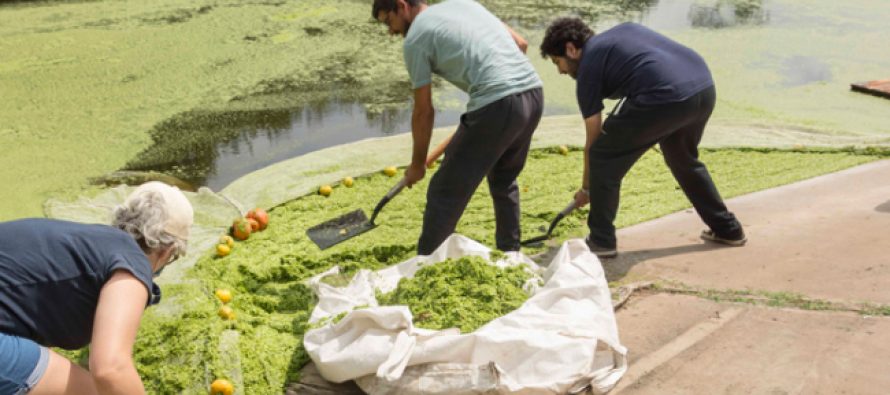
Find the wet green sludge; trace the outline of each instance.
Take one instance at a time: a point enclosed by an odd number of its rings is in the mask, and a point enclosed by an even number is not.
[[[425,190],[431,173],[415,187],[401,193],[379,214],[378,228],[321,252],[305,235],[306,228],[360,207],[368,212],[398,178],[378,173],[357,177],[352,189],[336,184],[329,198],[314,194],[300,197],[270,210],[270,227],[237,244],[229,256],[216,259],[209,250],[188,275],[195,283],[164,290],[168,302],[184,306],[181,312],[171,316],[149,309],[138,338],[136,356],[139,370],[150,392],[162,393],[179,392],[194,393],[218,376],[230,377],[232,368],[240,371],[246,393],[266,394],[281,393],[286,383],[298,379],[300,368],[309,360],[300,343],[316,298],[303,282],[338,264],[345,270],[341,282],[362,268],[377,270],[413,257],[423,215]],[[702,156],[725,198],[747,193],[846,168],[875,159],[874,155],[852,152],[805,152],[762,150],[703,150]],[[540,225],[546,225],[569,200],[580,182],[582,155],[576,148],[564,156],[555,148],[533,151],[519,180],[523,207],[522,230],[524,235],[538,234]],[[622,227],[664,215],[690,206],[657,152],[649,151],[626,178],[623,189],[622,204],[616,225]],[[494,218],[487,186],[481,185],[460,221],[457,232],[488,245],[494,245]],[[553,233],[556,240],[585,236],[586,209],[580,209],[565,219]],[[221,321],[215,314],[220,304],[212,295],[216,288],[230,288],[236,296],[231,305],[238,315],[234,322]],[[239,332],[240,366],[230,366],[231,350],[223,355],[218,345],[222,332],[233,329]],[[523,250],[528,254],[540,253],[541,248]]]
[[[380,305],[406,305],[411,310],[415,326],[422,328],[438,330],[458,327],[462,333],[470,333],[492,320],[508,313],[522,305],[529,296],[523,288],[531,275],[523,265],[501,268],[492,265],[485,259],[473,256],[456,259],[450,259],[424,267],[417,271],[412,279],[403,278],[393,292],[382,294],[378,293],[377,300]]]

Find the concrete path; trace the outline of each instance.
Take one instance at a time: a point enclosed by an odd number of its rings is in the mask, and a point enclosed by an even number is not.
[[[718,246],[701,241],[697,236],[704,226],[693,211],[682,212],[618,231],[619,257],[603,263],[610,281],[626,282],[649,280],[687,290],[683,295],[656,289],[636,294],[617,313],[622,342],[629,348],[630,368],[613,393],[637,394],[890,394],[890,293],[890,160],[884,160],[822,177],[729,200],[727,204],[742,221],[749,238],[748,246],[738,248]],[[706,298],[708,290],[722,292],[722,296],[753,295],[780,307],[768,307],[764,304],[716,302]],[[843,310],[837,306],[862,306],[883,307],[883,313],[873,316]],[[788,301],[799,295],[815,302],[798,306]]]

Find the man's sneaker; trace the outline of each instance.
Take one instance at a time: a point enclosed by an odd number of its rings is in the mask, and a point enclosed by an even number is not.
[[[603,259],[613,258],[617,256],[617,249],[615,248],[602,247],[589,240],[589,236],[584,239],[590,251],[595,254],[598,258]]]
[[[709,230],[703,230],[700,236],[701,239],[731,246],[741,246],[746,245],[747,239],[743,232],[742,233],[740,238],[733,239],[725,238],[716,235],[713,231],[708,229]]]

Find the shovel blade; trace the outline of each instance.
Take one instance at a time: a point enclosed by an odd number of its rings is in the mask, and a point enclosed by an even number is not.
[[[324,222],[309,228],[306,232],[309,238],[322,250],[326,249],[372,229],[377,226],[369,222],[364,212],[359,209],[333,219]]]

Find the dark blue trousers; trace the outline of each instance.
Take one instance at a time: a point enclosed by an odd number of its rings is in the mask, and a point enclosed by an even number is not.
[[[631,98],[627,100],[603,123],[603,134],[594,142],[589,152],[590,211],[588,217],[591,241],[602,247],[616,248],[614,220],[619,206],[619,196],[622,179],[642,155],[655,144],[659,144],[665,161],[684,193],[706,225],[719,236],[732,239],[739,238],[742,234],[741,224],[725,205],[705,165],[699,160],[698,145],[716,102],[716,90],[712,86],[681,102],[647,106],[635,104]]]
[[[516,179],[525,165],[533,133],[537,126],[543,111],[543,89],[537,88],[520,93],[511,95],[489,104],[482,108],[462,115],[459,127],[445,151],[445,157],[429,185],[422,232],[418,242],[418,254],[427,255],[433,252],[454,230],[470,199],[484,177],[487,179],[493,201],[496,224],[496,244],[498,249],[505,251],[520,250],[520,222],[519,190]]]

